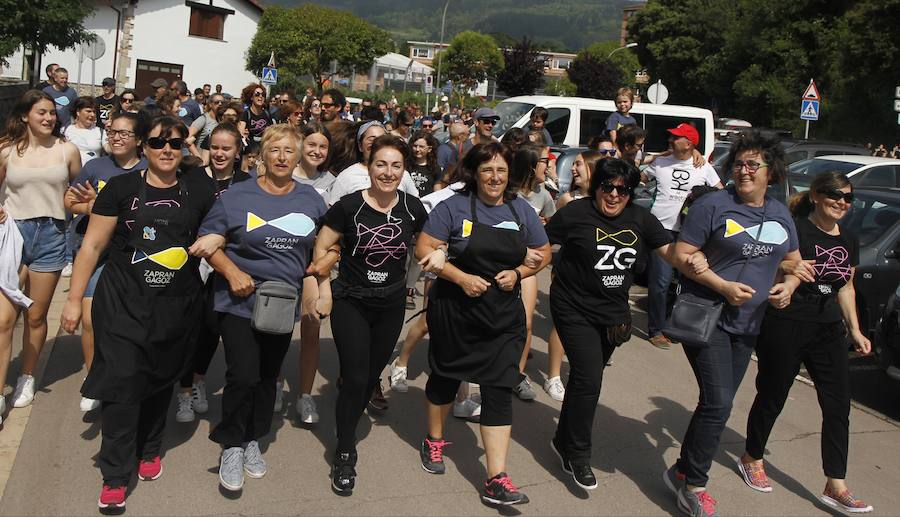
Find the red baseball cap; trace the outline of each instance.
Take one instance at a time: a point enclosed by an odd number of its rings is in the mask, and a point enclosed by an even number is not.
[[[687,138],[694,146],[699,145],[700,139],[698,131],[692,126],[686,123],[680,123],[677,127],[668,129],[668,132],[673,135]]]

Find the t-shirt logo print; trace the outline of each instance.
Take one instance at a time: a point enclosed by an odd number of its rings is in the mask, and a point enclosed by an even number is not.
[[[628,270],[636,260],[637,251],[632,246],[637,243],[638,238],[634,231],[627,229],[618,231],[614,233],[610,233],[600,228],[596,228],[597,251],[601,253],[600,258],[593,268],[599,271],[604,271],[616,269],[621,270]],[[604,276],[603,281],[605,287],[619,287],[623,285],[625,275],[613,275],[611,276]],[[605,241],[610,241],[625,247],[604,244],[598,244]]]
[[[353,252],[353,256],[360,252],[365,254],[366,264],[374,268],[379,267],[390,259],[405,260],[408,251],[407,243],[403,242],[395,245],[394,241],[401,235],[402,230],[398,222],[389,221],[385,223],[371,228],[362,223],[357,223],[357,230],[358,240]],[[369,239],[364,243],[364,239]]]
[[[188,261],[188,253],[183,247],[171,247],[167,249],[156,253],[148,254],[139,250],[134,250],[131,263],[134,264],[148,260],[164,267],[170,270],[180,270]]]
[[[273,220],[267,221],[251,212],[247,212],[246,227],[246,231],[249,232],[268,225],[276,228],[292,235],[300,237],[305,237],[315,230],[315,222],[303,213],[290,213]]]
[[[838,280],[849,281],[852,269],[848,264],[849,253],[845,247],[841,246],[837,246],[830,248],[825,248],[817,244],[815,245],[816,263],[812,266],[819,279],[823,281]]]
[[[757,240],[761,243],[779,245],[788,240],[788,234],[784,227],[776,221],[765,221],[762,226],[762,230],[759,232],[759,224],[746,228],[733,219],[726,219],[726,226],[724,236],[726,238],[730,238],[745,232],[752,238],[757,237],[757,233],[759,233]]]

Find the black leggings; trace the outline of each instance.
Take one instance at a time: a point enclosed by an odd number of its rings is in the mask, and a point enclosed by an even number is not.
[[[767,441],[776,420],[782,410],[802,362],[805,365],[814,383],[823,418],[822,425],[821,452],[825,476],[836,479],[845,479],[848,453],[850,400],[849,387],[848,353],[843,322],[806,322],[766,316],[757,342],[758,372],[756,380],[757,394],[748,417],[746,451],[753,458],[762,460]]]
[[[512,425],[512,388],[480,385],[481,401],[482,409],[479,423],[484,426],[501,426]],[[456,379],[448,378],[432,372],[426,384],[426,397],[432,404],[440,406],[449,404],[454,401],[461,381]]]
[[[396,344],[402,327],[406,301],[401,297],[396,300],[343,298],[335,299],[332,312],[332,331],[339,359],[341,380],[336,406],[337,450],[341,452],[355,452],[357,425],[384,368],[387,364]]]
[[[104,484],[114,488],[127,485],[138,459],[149,460],[160,455],[168,408],[172,397],[172,389],[170,385],[140,402],[126,403],[103,401],[101,407],[101,430],[102,438],[98,461]]]
[[[192,388],[194,374],[205,375],[218,346],[220,338],[219,314],[213,310],[213,291],[212,286],[213,276],[211,275],[205,288],[208,292],[204,295],[204,308],[200,323],[200,329],[198,333],[197,345],[192,362],[179,382],[181,388]]]

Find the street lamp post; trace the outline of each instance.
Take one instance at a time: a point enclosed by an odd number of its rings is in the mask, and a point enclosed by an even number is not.
[[[621,47],[615,49],[608,54],[607,59],[611,58],[612,55],[618,51],[624,49],[629,48],[633,48],[638,46],[637,42],[633,42],[625,45]]]
[[[437,52],[441,51],[443,46],[445,22],[446,15],[450,0],[446,0],[443,11],[441,23],[441,30],[439,47],[435,53],[435,57],[437,57]],[[440,80],[441,64],[441,60],[438,60],[436,79],[436,86],[438,91],[442,91],[442,86]],[[435,91],[435,109],[438,105],[440,96]]]

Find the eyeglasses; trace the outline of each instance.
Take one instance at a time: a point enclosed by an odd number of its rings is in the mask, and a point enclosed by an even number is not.
[[[298,117],[302,116],[302,111],[294,111],[292,114],[293,116]]]
[[[126,98],[122,97],[121,100],[122,103],[130,103],[134,102],[135,99],[133,98]]]
[[[134,137],[135,133],[133,131],[125,130],[115,130],[111,129],[106,131],[108,138],[114,138],[119,137],[123,139],[128,139]]]
[[[625,196],[631,194],[631,190],[628,186],[622,185],[615,185],[605,182],[600,185],[601,192],[608,194],[615,190],[619,196]]]
[[[753,173],[757,172],[761,168],[768,167],[768,164],[763,162],[747,161],[748,162],[738,161],[733,162],[732,170],[735,172],[739,172],[743,169],[746,168],[748,172]]]
[[[854,201],[855,195],[851,192],[844,192],[840,190],[836,189],[828,189],[824,190],[818,190],[819,193],[824,195],[828,198],[832,200],[837,201],[843,199],[844,202],[850,204]]]
[[[322,102],[321,105],[321,107],[328,108],[339,106],[340,105],[336,103],[332,103]]]
[[[160,137],[151,137],[147,139],[147,145],[151,148],[157,150],[163,149],[168,144],[172,150],[181,150],[184,143],[184,138],[172,138],[168,139]]]
[[[414,145],[413,144],[412,149],[427,149],[431,146],[425,145]]]
[[[257,91],[253,93],[253,97],[264,97],[265,95],[265,93],[261,91]]]
[[[618,150],[614,149],[599,149],[598,152],[602,155],[615,156]]]
[[[544,158],[539,158],[538,163],[542,163],[546,165],[549,165],[550,160],[549,157],[542,157]]]
[[[220,105],[224,103],[224,101],[222,100],[214,100],[209,102],[212,104],[215,104]]]

